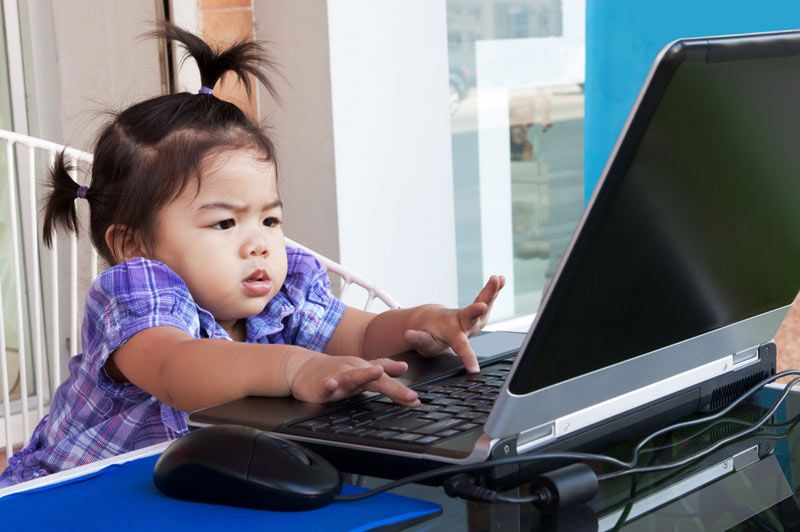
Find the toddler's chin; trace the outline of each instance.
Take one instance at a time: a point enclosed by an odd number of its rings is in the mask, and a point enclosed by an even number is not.
[[[274,295],[270,293],[270,295],[257,298],[254,298],[250,301],[248,301],[247,310],[251,315],[255,315],[261,312],[269,303],[273,299]]]

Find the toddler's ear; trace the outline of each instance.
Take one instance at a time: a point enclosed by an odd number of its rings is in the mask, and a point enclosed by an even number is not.
[[[148,257],[146,249],[139,236],[135,231],[131,231],[127,226],[119,224],[113,224],[106,229],[105,240],[117,263],[122,263],[134,257]]]

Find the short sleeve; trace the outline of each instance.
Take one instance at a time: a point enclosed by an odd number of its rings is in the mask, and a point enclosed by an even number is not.
[[[84,355],[89,366],[89,371],[95,376],[100,387],[112,395],[127,395],[145,392],[130,383],[116,383],[107,376],[103,368],[109,356],[135,334],[149,328],[163,326],[175,327],[199,339],[200,324],[197,308],[183,280],[165,264],[139,257],[105,270],[96,279],[89,291],[84,319],[83,334]]]
[[[286,333],[291,344],[315,351],[323,351],[340,321],[347,307],[332,294],[327,272],[313,255],[303,250],[287,247],[287,255],[289,263],[289,271],[285,284],[285,291],[295,309],[288,322]]]

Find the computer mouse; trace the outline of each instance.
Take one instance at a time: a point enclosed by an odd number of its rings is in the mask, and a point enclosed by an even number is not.
[[[317,454],[278,436],[248,427],[233,425],[216,425],[195,430],[173,442],[161,455],[154,468],[154,483],[164,493],[177,499],[253,508],[286,511],[307,510],[321,507],[331,503],[341,487],[341,475],[331,464]]]

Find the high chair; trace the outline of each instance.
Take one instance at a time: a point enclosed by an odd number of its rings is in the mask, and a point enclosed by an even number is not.
[[[93,159],[91,154],[44,140],[0,129],[0,404],[3,429],[0,433],[0,456],[4,448],[6,458],[25,445],[35,426],[48,410],[50,397],[60,383],[68,358],[80,353],[80,327],[86,293],[102,264],[87,234],[88,207],[84,201],[76,202],[80,228],[80,239],[73,234],[54,237],[52,250],[43,245],[41,235],[43,181],[57,153],[64,149],[69,165],[81,168],[73,171],[73,179],[85,181]],[[337,263],[287,238],[287,246],[303,248],[314,255],[333,277],[332,285],[339,290],[339,297],[351,305],[362,305],[366,311],[378,302],[388,308],[398,308],[398,304],[388,293]],[[354,285],[361,293],[352,294]]]

